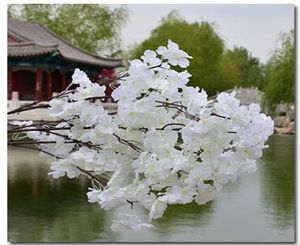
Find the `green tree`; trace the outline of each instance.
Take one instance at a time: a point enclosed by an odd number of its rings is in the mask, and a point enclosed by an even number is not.
[[[234,47],[234,50],[227,50],[223,55],[221,64],[220,68],[221,78],[221,83],[224,89],[231,88],[235,86],[248,87],[252,87],[253,86],[262,89],[264,80],[263,71],[262,67],[258,59],[252,56],[246,48],[242,47]]]
[[[179,44],[179,47],[193,57],[190,63],[188,70],[192,75],[190,85],[204,88],[209,95],[213,95],[219,88],[220,73],[219,72],[224,45],[223,41],[216,32],[212,23],[204,22],[199,23],[197,22],[191,24],[181,18],[176,11],[172,11],[167,17],[163,18],[159,26],[151,32],[151,37],[144,41],[134,49],[131,55],[130,59],[138,58],[143,54],[145,50],[150,49],[154,50],[161,45],[166,45],[169,39]]]
[[[281,35],[281,47],[274,50],[272,56],[268,62],[266,66],[266,85],[264,89],[265,95],[264,100],[269,109],[273,111],[278,103],[294,103],[295,89],[295,57],[294,36],[294,32],[293,30],[288,33]]]
[[[126,21],[128,17],[128,10],[124,7],[116,8],[112,10],[108,6],[96,4],[26,4],[22,5],[8,5],[8,16],[20,19],[21,20],[36,21],[48,27],[48,28],[73,44],[82,48],[92,53],[96,53],[102,55],[116,56],[120,51],[121,44],[120,35],[120,29]]]

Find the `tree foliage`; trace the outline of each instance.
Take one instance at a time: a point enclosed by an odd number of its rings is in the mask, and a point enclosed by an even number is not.
[[[242,47],[234,47],[234,49],[225,51],[223,56],[220,68],[221,79],[221,91],[236,86],[247,87],[251,87],[253,86],[262,89],[264,79],[263,74],[262,67],[258,59],[252,56],[246,48]]]
[[[136,58],[141,56],[146,49],[153,49],[158,46],[167,44],[168,38],[176,42],[193,57],[189,70],[192,75],[190,85],[206,89],[208,95],[213,95],[218,92],[233,88],[234,86],[249,87],[255,86],[261,89],[263,85],[263,76],[262,67],[258,59],[252,56],[247,49],[240,47],[236,47],[232,50],[225,48],[224,42],[221,37],[217,34],[213,23],[203,22],[189,23],[179,16],[177,12],[173,11],[162,20],[160,25],[152,31],[150,38],[149,38],[136,47],[132,53],[131,58]]]
[[[113,55],[118,53],[120,49],[120,27],[126,22],[128,15],[127,9],[123,7],[111,9],[108,6],[96,4],[25,4],[23,5],[10,5],[8,8],[8,16],[23,20],[36,21],[48,27],[48,28],[73,44],[82,48],[90,52],[105,55]]]
[[[191,24],[179,17],[176,11],[173,11],[162,20],[160,25],[151,32],[151,37],[146,40],[136,47],[131,56],[131,59],[138,58],[148,49],[155,49],[159,46],[165,46],[169,39],[175,42],[184,50],[194,58],[190,62],[189,72],[192,74],[190,85],[204,88],[209,95],[214,94],[218,89],[218,82],[220,78],[219,69],[224,47],[223,41],[215,31],[212,23],[204,22],[199,23],[197,22]]]
[[[264,100],[269,109],[274,110],[278,103],[294,103],[295,89],[295,57],[294,34],[293,30],[288,33],[281,35],[281,47],[274,50],[273,54],[266,66],[266,79],[265,96]]]

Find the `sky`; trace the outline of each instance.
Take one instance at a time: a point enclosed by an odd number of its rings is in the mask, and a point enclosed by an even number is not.
[[[254,57],[258,57],[263,64],[271,57],[271,52],[274,48],[279,46],[279,34],[291,30],[294,26],[294,5],[261,5],[218,5],[190,4],[179,5],[165,4],[152,5],[146,4],[126,4],[129,11],[130,18],[127,24],[122,28],[122,38],[125,48],[141,42],[149,37],[152,30],[158,26],[161,19],[174,9],[178,10],[179,15],[189,22],[202,21],[214,22],[217,32],[223,39],[227,48],[231,48],[235,46],[242,46],[248,49]],[[117,5],[109,5],[114,7]]]

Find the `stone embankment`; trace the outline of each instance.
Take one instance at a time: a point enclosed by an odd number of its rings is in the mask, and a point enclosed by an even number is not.
[[[294,134],[295,132],[295,123],[294,118],[287,114],[283,112],[282,113],[278,113],[280,114],[274,118],[275,132],[275,133],[282,134]]]

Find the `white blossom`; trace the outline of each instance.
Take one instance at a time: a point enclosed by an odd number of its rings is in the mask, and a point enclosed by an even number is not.
[[[87,192],[88,202],[92,203],[96,203],[97,201],[98,203],[102,200],[99,197],[102,192],[102,190],[89,188],[89,190],[91,191]]]
[[[153,204],[150,211],[149,216],[149,218],[150,220],[160,218],[163,214],[165,211],[167,207],[167,203],[166,201],[162,201],[159,197]]]
[[[78,84],[82,87],[85,87],[91,83],[88,77],[85,72],[81,71],[80,69],[76,68],[72,76],[72,83],[74,84]]]
[[[185,52],[179,49],[179,46],[175,43],[170,40],[168,40],[168,44],[166,49],[166,47],[159,47],[157,51],[158,54],[162,55],[163,58],[167,59],[170,64],[174,66],[178,66],[177,65],[183,68],[185,68],[189,66],[189,61],[187,60],[193,58],[190,56]]]
[[[145,54],[141,57],[144,62],[148,64],[149,64],[150,68],[151,67],[157,66],[161,64],[161,61],[158,57],[157,59],[157,55],[155,51],[149,50],[147,50],[143,53]]]
[[[110,115],[104,108],[100,98],[105,95],[105,87],[91,82],[84,72],[76,69],[72,77],[72,83],[77,86],[72,92],[53,99],[49,103],[49,113],[62,121],[55,126],[55,133],[29,131],[26,135],[34,140],[53,142],[49,144],[39,144],[40,149],[57,157],[51,165],[50,175],[54,178],[66,177],[74,178],[84,174],[92,180],[92,186],[87,193],[87,202],[99,204],[105,210],[126,206],[128,210],[113,221],[112,229],[128,228],[136,231],[153,226],[144,220],[153,220],[162,217],[169,204],[188,204],[194,201],[200,205],[215,199],[226,183],[235,181],[242,175],[254,172],[257,168],[256,161],[262,156],[266,141],[273,132],[274,124],[271,118],[262,113],[258,104],[247,106],[241,105],[234,92],[230,94],[223,92],[217,96],[217,102],[212,103],[203,89],[187,86],[191,75],[188,71],[175,71],[172,66],[188,67],[190,56],[179,48],[177,44],[169,40],[167,47],[159,47],[156,51],[146,50],[141,59],[132,60],[128,71],[112,94],[112,98],[117,102],[118,112]],[[12,125],[33,127],[32,122],[12,122]],[[145,209],[147,218],[135,211],[140,208]]]

